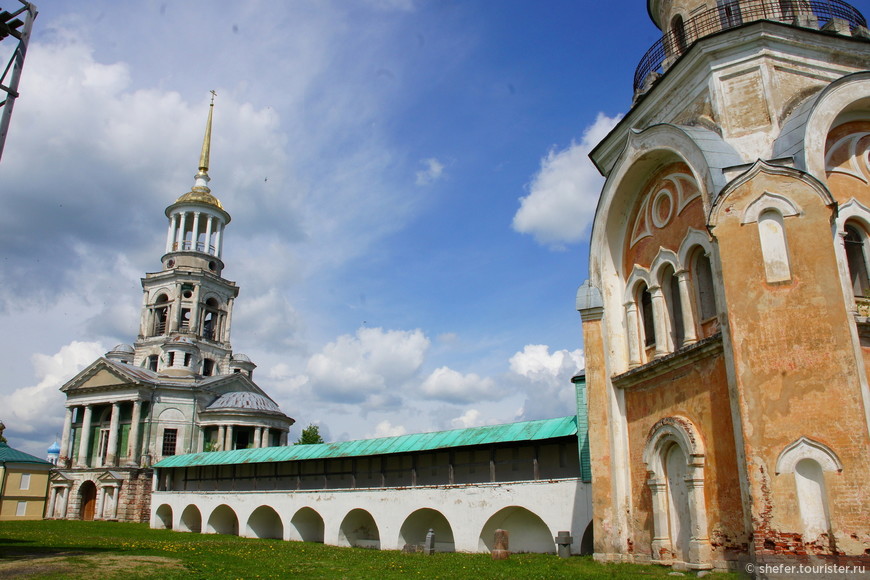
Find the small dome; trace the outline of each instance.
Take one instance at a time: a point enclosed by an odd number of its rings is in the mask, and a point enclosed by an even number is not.
[[[239,353],[240,354],[235,354],[231,357],[233,361],[242,362],[251,362],[250,358],[247,355]]]
[[[47,454],[51,455],[54,454],[59,454],[61,449],[59,442],[56,439],[55,441],[47,450]]]
[[[240,409],[281,413],[280,407],[268,398],[255,392],[230,392],[221,396],[206,408],[209,410],[222,409]]]
[[[195,187],[189,192],[184,194],[177,199],[175,203],[201,203],[214,206],[222,210],[224,209],[220,201],[216,197],[212,195],[207,187]]]
[[[127,353],[132,354],[134,353],[134,349],[131,345],[125,344],[118,344],[109,352]]]

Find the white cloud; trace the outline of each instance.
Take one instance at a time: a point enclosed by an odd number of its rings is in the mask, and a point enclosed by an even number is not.
[[[65,396],[58,390],[62,385],[73,377],[81,370],[106,352],[106,348],[97,343],[76,341],[64,346],[54,355],[34,354],[31,360],[38,383],[32,386],[23,387],[5,395],[0,395],[0,409],[3,409],[3,420],[8,430],[6,436],[13,436],[20,433],[29,434],[42,434],[41,440],[48,441],[54,437],[53,431],[59,431],[63,418]]]
[[[419,329],[411,331],[385,330],[378,328],[360,328],[354,336],[342,335],[308,360],[307,369],[312,394],[321,399],[342,403],[355,404],[366,401],[384,404],[396,404],[399,391],[421,368],[431,341]]]
[[[519,232],[533,235],[539,243],[559,249],[562,244],[578,242],[583,238],[593,218],[600,190],[604,180],[588,157],[589,152],[616,124],[622,116],[611,118],[600,112],[594,123],[585,130],[580,143],[572,142],[571,146],[561,151],[551,149],[541,163],[541,167],[529,186],[529,195],[520,199],[520,206],[513,219],[513,228]]]
[[[429,185],[442,178],[443,176],[445,166],[435,158],[429,158],[422,161],[421,163],[425,165],[425,168],[416,173],[416,186],[424,186]]]
[[[389,420],[384,420],[376,425],[375,432],[367,437],[376,437],[377,438],[382,437],[387,437],[403,435],[407,433],[406,427],[399,425],[392,425]]]
[[[484,422],[479,411],[475,409],[468,409],[464,414],[459,417],[452,419],[450,423],[452,428],[458,429],[474,427],[480,426],[484,424]]]
[[[423,383],[420,390],[423,395],[428,398],[454,403],[463,403],[478,402],[496,399],[500,399],[503,394],[497,390],[495,382],[490,377],[482,377],[474,373],[464,374],[447,367],[440,367],[431,373]]]
[[[507,382],[526,392],[525,402],[518,415],[522,420],[528,420],[566,416],[575,412],[576,401],[574,389],[571,379],[585,364],[582,350],[557,350],[550,354],[548,345],[527,345],[510,358],[510,372]]]

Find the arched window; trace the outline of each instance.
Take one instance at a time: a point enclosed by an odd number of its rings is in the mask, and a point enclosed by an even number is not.
[[[203,318],[203,322],[202,335],[205,340],[215,340],[218,330],[219,302],[213,297],[206,300]]]
[[[865,241],[861,231],[852,225],[845,225],[845,233],[844,242],[850,277],[854,296],[859,297],[870,297],[870,280],[868,280],[868,270],[865,249]]]
[[[784,449],[777,460],[775,472],[777,476],[794,473],[795,488],[803,527],[803,538],[806,543],[816,541],[821,534],[830,534],[830,517],[824,472],[838,472],[843,470],[842,464],[834,452],[824,444],[802,436]]]
[[[671,351],[679,349],[682,346],[685,339],[684,319],[682,310],[683,306],[679,286],[679,281],[672,266],[668,265],[663,271],[661,278],[661,288],[664,295],[668,313],[669,333],[670,343],[667,349]]]
[[[675,52],[677,56],[685,52],[687,43],[686,40],[685,28],[683,19],[681,15],[677,15],[672,19],[671,30],[673,37]]]
[[[638,292],[638,298],[637,300],[641,317],[641,324],[644,334],[643,343],[646,348],[655,346],[656,342],[652,297],[646,285],[642,285]]]
[[[709,258],[702,249],[698,249],[695,254],[692,266],[693,280],[697,296],[698,306],[698,313],[700,321],[702,322],[716,316],[715,292],[714,287],[711,264]]]
[[[153,321],[154,319],[153,331],[153,335],[157,336],[165,334],[167,329],[167,323],[169,312],[168,298],[166,294],[162,294],[157,297],[155,303]]]
[[[761,249],[764,261],[766,281],[770,283],[791,281],[790,262],[782,214],[774,209],[766,209],[758,217],[758,227]]]

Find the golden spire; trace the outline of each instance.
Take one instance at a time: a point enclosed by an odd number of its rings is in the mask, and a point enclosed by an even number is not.
[[[206,182],[210,180],[207,174],[209,165],[210,147],[214,101],[216,93],[213,89],[211,92],[211,100],[207,122],[199,163],[199,171],[196,177],[199,178],[204,178]]]

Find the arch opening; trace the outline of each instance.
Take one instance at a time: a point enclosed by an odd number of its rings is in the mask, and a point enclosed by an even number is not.
[[[201,513],[197,506],[191,504],[184,509],[179,520],[179,531],[188,532],[200,533],[202,528],[202,518]]]
[[[246,536],[249,537],[276,539],[283,539],[283,524],[279,515],[271,506],[263,505],[254,510],[248,519],[247,525]]]
[[[84,481],[79,488],[80,504],[80,519],[87,521],[93,521],[94,517],[96,505],[96,485],[91,481]]]
[[[227,505],[223,504],[213,510],[208,520],[207,529],[207,533],[223,534],[230,535],[239,535],[239,523],[238,518],[234,510]]]
[[[168,504],[160,505],[155,512],[155,516],[154,529],[172,529],[173,527],[172,521],[173,517],[172,508]]]
[[[365,510],[357,508],[350,511],[343,520],[340,526],[338,542],[339,546],[362,547],[376,549],[380,549],[380,542],[379,531],[375,521],[371,514]]]
[[[289,532],[289,539],[298,541],[320,543],[324,543],[324,523],[323,519],[319,513],[310,507],[303,507],[297,511],[291,520]]]
[[[555,553],[556,549],[554,535],[542,519],[536,514],[525,508],[517,506],[510,506],[502,509],[489,518],[483,527],[479,537],[479,551],[491,552],[494,544],[494,534],[497,529],[506,529],[509,533],[509,548],[511,553]]]
[[[439,511],[429,508],[421,508],[411,513],[405,520],[401,526],[398,543],[399,547],[408,546],[423,546],[430,528],[434,533],[436,552],[455,552],[455,546],[452,528],[446,517]]]

